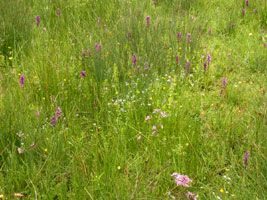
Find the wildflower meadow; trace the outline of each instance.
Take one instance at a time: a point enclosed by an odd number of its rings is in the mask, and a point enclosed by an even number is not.
[[[267,78],[267,0],[261,0],[0,0],[0,199],[50,199],[54,200],[69,199],[79,200],[88,199],[128,199],[227,200],[267,200],[267,98],[266,94]]]

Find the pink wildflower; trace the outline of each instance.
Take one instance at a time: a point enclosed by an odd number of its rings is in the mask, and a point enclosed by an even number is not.
[[[162,118],[163,118],[167,117],[166,112],[162,112],[160,113]]]
[[[175,177],[175,181],[177,185],[177,186],[182,185],[184,187],[189,187],[188,183],[190,183],[193,181],[186,175],[181,175],[177,173],[173,173],[171,176]]]
[[[196,200],[198,200],[196,199],[200,196],[190,192],[187,192],[186,196],[191,199]]]
[[[147,116],[145,119],[145,121],[151,120],[153,118],[151,116]]]
[[[159,112],[161,110],[157,109],[154,109],[153,114],[155,114]]]

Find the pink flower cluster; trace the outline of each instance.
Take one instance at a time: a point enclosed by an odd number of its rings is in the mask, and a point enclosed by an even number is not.
[[[184,187],[189,187],[188,183],[190,183],[193,181],[186,175],[182,175],[177,173],[173,173],[171,176],[175,177],[175,181],[177,185],[177,186],[182,185]]]
[[[185,195],[190,199],[197,200],[197,198],[200,196],[193,193],[189,192]]]

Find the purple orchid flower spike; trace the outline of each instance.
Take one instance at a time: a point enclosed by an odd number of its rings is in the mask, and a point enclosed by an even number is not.
[[[60,19],[61,16],[60,9],[58,7],[57,9],[57,14]]]
[[[52,116],[50,120],[50,123],[53,128],[56,124],[56,117],[54,116]]]
[[[137,58],[135,54],[133,54],[132,60],[134,64],[135,66],[137,62]]]
[[[182,33],[180,31],[177,35],[179,41],[181,41],[182,37]]]
[[[208,63],[204,62],[203,67],[204,67],[204,71],[207,72],[207,64]]]
[[[84,71],[79,72],[81,73],[81,77],[84,78],[86,74],[86,72]]]
[[[38,16],[36,16],[36,23],[38,27],[40,24],[40,17]]]
[[[186,68],[188,72],[190,72],[189,68],[190,66],[190,62],[186,62]]]
[[[25,79],[24,75],[21,75],[20,78],[20,83],[21,87],[25,88],[24,87]]]
[[[227,84],[227,80],[228,79],[224,78],[222,80],[223,87],[225,88]]]
[[[246,167],[248,165],[248,161],[250,156],[250,154],[251,153],[247,152],[246,153],[243,160],[244,167]]]
[[[147,16],[146,19],[146,25],[149,26],[150,20],[150,16]]]

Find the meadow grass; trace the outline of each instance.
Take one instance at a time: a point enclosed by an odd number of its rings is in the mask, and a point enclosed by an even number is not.
[[[245,0],[155,0],[154,4],[152,0],[31,0],[27,1],[9,0],[0,0],[0,186],[0,199],[16,199],[19,193],[26,199],[189,199],[186,195],[189,191],[197,195],[199,199],[267,199],[267,129],[266,124],[267,106],[266,91],[267,49],[267,4],[266,0],[248,1],[248,7]],[[187,175],[192,181],[189,187],[178,186],[171,174],[176,173]],[[249,152],[249,158],[243,157]],[[40,23],[36,20],[38,15]]]

